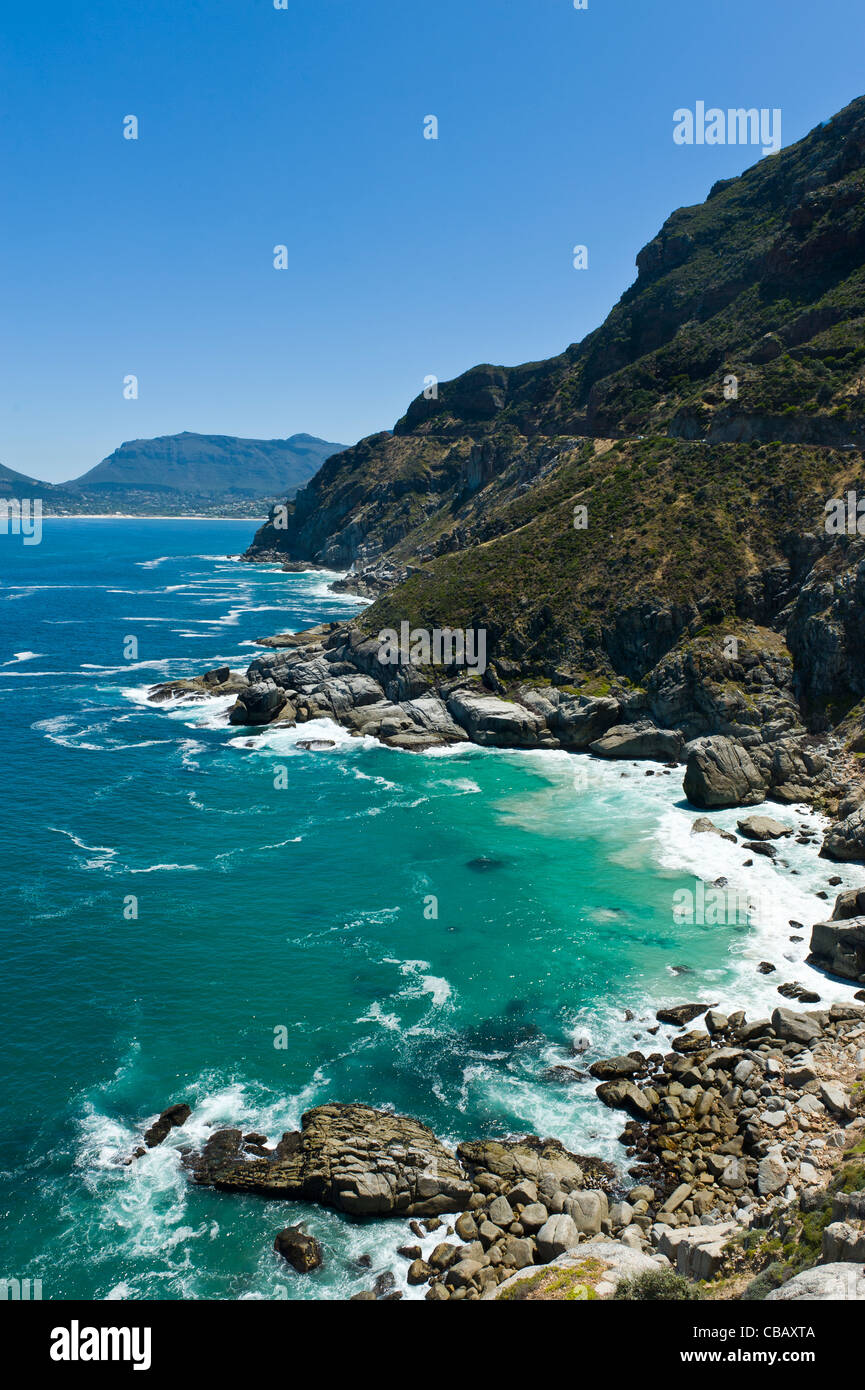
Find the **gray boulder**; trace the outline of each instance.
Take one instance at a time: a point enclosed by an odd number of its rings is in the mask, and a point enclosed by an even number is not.
[[[692,804],[704,808],[754,805],[764,801],[769,786],[765,774],[760,771],[743,745],[732,739],[722,736],[704,739],[699,745],[692,746],[689,753],[683,785],[685,795]]]
[[[865,1263],[865,1228],[860,1224],[855,1225],[844,1221],[834,1221],[824,1228],[822,1239],[822,1259],[828,1264],[839,1262],[861,1264]]]
[[[776,839],[791,836],[793,831],[778,820],[767,816],[753,814],[737,822],[738,829],[745,838],[750,840],[761,841]]]
[[[772,1027],[776,1035],[784,1040],[796,1042],[808,1046],[819,1038],[822,1033],[822,1028],[815,1020],[806,1015],[782,1008],[776,1008],[773,1012],[771,1018]]]
[[[865,862],[865,805],[857,809],[844,819],[833,824],[825,835],[821,855],[832,860],[844,862],[849,861]]]
[[[589,1236],[594,1236],[600,1233],[603,1222],[609,1218],[609,1205],[607,1196],[604,1192],[592,1190],[572,1192],[564,1201],[564,1213],[573,1220],[579,1233]]]
[[[812,963],[833,974],[846,979],[865,982],[865,915],[857,917],[814,924],[812,928],[809,959]]]
[[[536,1237],[538,1259],[540,1263],[547,1263],[578,1244],[580,1232],[572,1217],[564,1212],[550,1217],[540,1229]]]
[[[848,1263],[830,1263],[804,1271],[767,1295],[766,1301],[865,1301],[865,1268]]]
[[[285,692],[272,681],[259,681],[250,685],[239,693],[236,703],[229,712],[229,722],[234,725],[263,725],[271,722],[276,714],[281,710],[286,700]]]
[[[542,717],[521,704],[466,689],[459,689],[451,694],[447,702],[447,708],[452,717],[468,734],[473,741],[485,746],[510,747],[535,747],[542,733],[547,732]]]
[[[647,720],[633,725],[620,725],[612,727],[600,738],[589,743],[590,751],[604,758],[664,761],[676,760],[684,745],[684,739],[680,731],[659,729]]]
[[[727,1244],[738,1229],[735,1223],[729,1222],[708,1226],[662,1228],[658,1241],[657,1249],[674,1263],[679,1274],[695,1280],[710,1279],[717,1273],[721,1265]]]
[[[861,916],[865,916],[865,889],[858,890],[845,890],[837,895],[831,921],[847,920]]]

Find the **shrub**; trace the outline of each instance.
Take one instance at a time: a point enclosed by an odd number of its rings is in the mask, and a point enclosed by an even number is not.
[[[784,1281],[784,1265],[776,1262],[771,1264],[754,1279],[748,1285],[741,1295],[741,1300],[752,1301],[764,1300],[771,1291],[781,1285]]]
[[[651,1270],[620,1282],[614,1297],[614,1301],[669,1301],[698,1300],[702,1298],[700,1290],[681,1276],[671,1270]]]

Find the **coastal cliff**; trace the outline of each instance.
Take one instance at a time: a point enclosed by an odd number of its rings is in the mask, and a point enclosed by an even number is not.
[[[648,719],[685,737],[721,735],[743,745],[758,771],[738,778],[747,794],[809,791],[846,825],[830,842],[838,858],[865,856],[858,757],[865,748],[865,546],[857,507],[865,488],[865,100],[860,98],[797,144],[713,188],[704,204],[676,211],[637,259],[638,278],[600,328],[553,360],[512,368],[480,366],[416,399],[392,432],[371,436],[333,459],[257,533],[245,559],[350,569],[338,586],[377,600],[353,625],[365,638],[398,626],[484,631],[487,647],[486,691],[514,702],[510,746],[532,746],[540,715],[555,739],[561,704],[605,695],[619,703],[618,722]],[[522,700],[521,687],[549,690],[548,706]],[[827,506],[847,507],[842,526],[828,526]],[[809,764],[828,756],[835,776]],[[458,673],[438,671],[438,687]]]

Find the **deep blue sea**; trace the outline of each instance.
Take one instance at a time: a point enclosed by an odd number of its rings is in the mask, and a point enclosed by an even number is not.
[[[239,564],[254,522],[48,519],[40,546],[0,535],[0,699],[2,703],[3,1085],[0,1089],[1,1275],[43,1279],[43,1298],[341,1298],[368,1286],[376,1273],[406,1266],[392,1251],[407,1238],[405,1222],[353,1223],[334,1212],[189,1188],[177,1147],[235,1123],[277,1137],[324,1100],[358,1100],[418,1115],[447,1140],[532,1131],[622,1162],[621,1119],[595,1101],[592,1081],[566,1085],[547,1076],[557,1064],[581,1069],[610,1051],[664,1048],[668,1030],[648,1036],[658,1005],[697,998],[766,1012],[781,978],[815,982],[824,999],[850,995],[804,966],[809,925],[829,912],[817,895],[833,872],[858,885],[863,873],[827,864],[814,849],[785,842],[777,867],[762,859],[746,870],[742,848],[689,830],[697,813],[683,803],[680,772],[553,753],[507,753],[468,747],[416,755],[386,749],[321,722],[256,738],[227,724],[227,701],[153,707],[145,699],[149,685],[226,663],[242,670],[255,654],[255,638],[357,613],[360,601],[329,592],[330,576]],[[672,905],[697,879],[746,885],[773,908],[754,922],[677,922]],[[326,1265],[312,1276],[295,1275],[271,1251],[275,1232],[299,1218],[323,1241]],[[166,1144],[124,1167],[145,1126],[168,1104],[186,1100],[194,1115]],[[792,825],[818,823],[803,808],[766,808]],[[336,742],[325,752],[298,749],[311,731]],[[762,958],[779,964],[775,977],[755,973]],[[735,829],[735,810],[712,818]]]

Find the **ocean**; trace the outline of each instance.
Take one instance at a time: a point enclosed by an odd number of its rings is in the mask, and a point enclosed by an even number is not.
[[[250,521],[46,519],[40,546],[0,536],[0,738],[2,742],[4,1086],[0,1090],[1,1277],[41,1279],[43,1299],[323,1299],[348,1297],[391,1269],[403,1289],[406,1262],[393,1251],[409,1237],[405,1221],[353,1222],[332,1211],[190,1188],[178,1150],[227,1124],[277,1137],[325,1100],[359,1101],[418,1116],[447,1141],[532,1131],[628,1166],[617,1139],[624,1117],[599,1105],[592,1080],[560,1077],[614,1051],[665,1051],[672,1029],[649,1035],[658,1006],[698,999],[763,1015],[778,1003],[777,983],[796,978],[830,999],[850,996],[805,965],[810,924],[831,912],[831,875],[859,886],[862,872],[819,860],[816,845],[783,842],[775,865],[715,836],[690,834],[697,812],[683,801],[680,770],[565,755],[461,747],[418,755],[390,750],[321,722],[257,736],[227,724],[228,699],[154,706],[145,699],[149,685],[224,664],[243,669],[256,652],[255,638],[357,613],[363,601],[329,591],[334,576],[239,563],[255,527]],[[675,906],[720,878],[764,904],[756,920],[682,919]],[[323,1242],[324,1267],[310,1275],[295,1274],[271,1250],[277,1230],[300,1219]],[[132,1164],[123,1164],[158,1111],[182,1100],[194,1108],[188,1124]],[[811,811],[773,806],[761,808],[794,827],[822,825]],[[731,830],[742,812],[723,811],[711,819]],[[334,741],[316,752],[297,747],[309,737]],[[760,960],[777,964],[775,975],[758,974]]]

